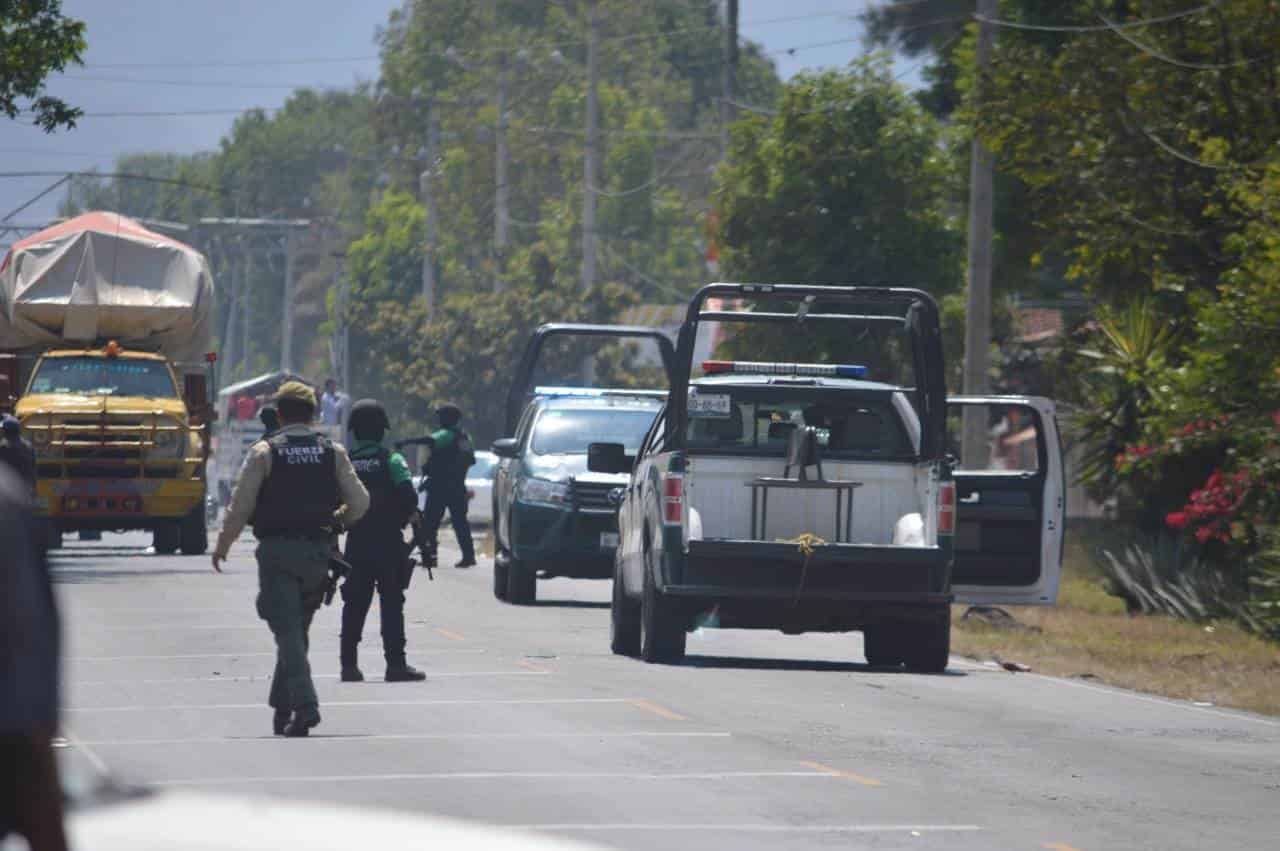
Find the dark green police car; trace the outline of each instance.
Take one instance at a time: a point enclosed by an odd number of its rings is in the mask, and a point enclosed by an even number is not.
[[[666,373],[675,354],[669,339],[653,328],[557,324],[538,328],[518,367],[508,403],[507,435],[491,447],[499,459],[493,485],[493,527],[495,539],[494,594],[498,599],[525,605],[534,602],[538,577],[609,578],[613,576],[613,561],[618,542],[617,505],[629,476],[589,472],[587,452],[591,443],[621,444],[633,456],[666,397],[666,389],[532,387],[532,378],[545,341],[556,336],[637,339],[656,343]]]

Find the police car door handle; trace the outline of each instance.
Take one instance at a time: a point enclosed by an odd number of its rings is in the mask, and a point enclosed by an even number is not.
[[[957,500],[961,503],[966,504],[979,504],[981,501],[981,497],[980,492],[974,491],[968,496]]]

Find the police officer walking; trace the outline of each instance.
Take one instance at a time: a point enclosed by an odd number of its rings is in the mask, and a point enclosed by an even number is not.
[[[12,415],[4,415],[0,423],[0,463],[7,463],[25,484],[31,493],[35,493],[36,477],[36,455],[30,444],[21,437],[21,423]]]
[[[468,500],[465,483],[466,472],[476,461],[471,437],[460,427],[461,411],[453,404],[443,404],[436,411],[440,428],[430,436],[431,454],[426,467],[427,481],[427,500],[424,512],[424,533],[434,560],[438,530],[445,510],[449,511],[453,528],[462,552],[462,559],[454,567],[465,568],[476,565],[473,542],[467,515]]]
[[[342,588],[343,604],[340,651],[341,681],[354,683],[365,679],[358,665],[358,647],[375,588],[379,595],[386,682],[424,681],[425,674],[407,664],[405,655],[404,594],[411,565],[405,551],[401,531],[417,511],[417,498],[408,464],[401,454],[381,446],[390,424],[384,407],[374,399],[362,399],[353,405],[348,420],[355,439],[350,458],[355,471],[370,494],[370,510],[347,533],[345,556],[352,569]]]
[[[259,542],[256,552],[259,583],[256,610],[274,634],[277,648],[276,663],[268,702],[274,711],[273,732],[290,737],[306,736],[321,720],[307,656],[311,620],[323,601],[329,577],[329,562],[336,527],[355,524],[368,509],[369,496],[355,472],[345,450],[308,427],[315,417],[317,402],[313,389],[299,381],[284,382],[275,396],[281,427],[277,433],[252,445],[242,467],[211,559],[214,570],[220,572],[230,548],[250,519]]]

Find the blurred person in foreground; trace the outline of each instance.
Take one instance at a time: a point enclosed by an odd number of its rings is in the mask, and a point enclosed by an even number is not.
[[[409,466],[400,452],[387,449],[382,443],[390,424],[385,408],[375,399],[361,399],[352,406],[349,423],[355,440],[350,455],[354,469],[370,495],[370,509],[347,533],[345,555],[353,571],[342,586],[343,605],[340,650],[341,681],[360,682],[365,678],[358,665],[358,646],[376,586],[380,603],[381,634],[388,682],[412,682],[425,680],[427,676],[407,663],[404,618],[405,593],[412,568],[404,548],[402,529],[415,516],[418,500]]]
[[[12,832],[24,837],[33,851],[62,851],[66,848],[62,812],[62,795],[51,740],[58,728],[59,626],[49,575],[30,506],[30,490],[7,466],[0,465],[0,570],[0,842]]]
[[[219,573],[231,547],[251,518],[259,544],[256,551],[259,585],[256,609],[273,633],[277,646],[276,665],[268,701],[273,710],[273,733],[290,737],[306,736],[321,720],[308,658],[310,622],[323,601],[329,581],[329,563],[337,531],[358,521],[368,508],[369,496],[356,474],[344,448],[311,429],[318,403],[312,388],[294,380],[282,384],[274,398],[281,428],[269,437],[252,444],[241,469],[212,558],[213,569]]]
[[[33,448],[21,435],[21,423],[12,415],[4,415],[0,420],[0,462],[8,464],[25,484],[31,493],[35,493],[36,477],[36,456]]]
[[[467,568],[476,565],[473,541],[467,515],[468,499],[465,481],[467,471],[475,462],[476,458],[471,438],[461,427],[462,412],[456,405],[442,404],[436,412],[440,428],[431,435],[429,440],[430,456],[425,468],[427,497],[424,513],[424,533],[434,564],[438,530],[445,511],[449,512],[453,527],[463,558],[454,567]]]

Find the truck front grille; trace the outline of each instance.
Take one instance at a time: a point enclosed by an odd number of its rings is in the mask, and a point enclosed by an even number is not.
[[[606,483],[582,482],[574,480],[571,489],[573,503],[576,508],[592,511],[615,511],[615,506],[609,501],[609,493],[619,486]]]

